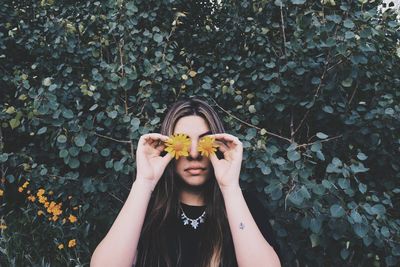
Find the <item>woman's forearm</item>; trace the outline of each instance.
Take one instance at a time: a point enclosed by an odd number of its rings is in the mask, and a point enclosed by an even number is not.
[[[239,267],[255,267],[253,266],[262,267],[275,267],[280,266],[279,258],[273,249],[264,238],[253,218],[249,210],[239,186],[237,186],[222,191],[223,195],[228,219],[232,235],[237,261]]]
[[[102,266],[120,266],[132,266],[136,257],[137,247],[146,212],[153,188],[151,184],[141,180],[136,180],[133,184],[128,197],[125,203],[109,231],[105,237],[97,247],[94,252],[91,259],[91,266],[95,267]]]

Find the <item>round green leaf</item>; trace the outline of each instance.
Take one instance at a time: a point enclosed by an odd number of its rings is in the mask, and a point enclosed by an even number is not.
[[[70,167],[70,168],[75,169],[79,167],[80,165],[80,163],[78,159],[76,158],[71,158],[68,164]]]
[[[84,135],[82,134],[80,134],[74,138],[74,142],[76,146],[81,147],[85,145],[86,141],[86,139]]]
[[[324,139],[328,138],[328,135],[325,134],[321,132],[319,132],[315,135],[320,139]]]
[[[102,156],[107,157],[110,155],[110,149],[106,148],[105,148],[101,150],[100,153]]]
[[[332,217],[337,218],[341,217],[345,215],[345,211],[344,210],[341,206],[337,204],[333,204],[330,208],[330,212]]]
[[[57,137],[57,141],[60,143],[65,143],[67,141],[67,137],[64,135],[60,135]]]
[[[299,160],[301,158],[300,153],[294,150],[290,150],[292,151],[288,151],[287,154],[288,159],[293,162]]]

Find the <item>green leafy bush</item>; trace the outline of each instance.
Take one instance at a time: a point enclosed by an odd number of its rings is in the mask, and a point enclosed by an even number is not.
[[[6,266],[87,266],[93,250],[106,233],[127,196],[135,171],[135,146],[141,134],[158,130],[165,111],[178,98],[194,95],[205,96],[225,120],[227,130],[242,139],[245,149],[241,180],[244,189],[255,189],[274,215],[271,221],[281,246],[285,266],[395,266],[400,260],[399,178],[400,126],[400,73],[399,24],[391,12],[377,13],[378,0],[347,1],[329,0],[224,1],[220,4],[191,1],[65,1],[44,0],[40,1],[5,1],[0,7],[0,111],[1,124],[0,133],[0,264]]]

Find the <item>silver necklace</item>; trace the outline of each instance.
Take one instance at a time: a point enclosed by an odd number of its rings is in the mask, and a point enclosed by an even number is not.
[[[198,218],[194,219],[188,218],[181,206],[182,215],[181,213],[181,218],[183,222],[184,225],[188,225],[190,223],[191,226],[196,230],[200,223],[204,223],[205,221],[205,216],[206,212],[204,211]]]

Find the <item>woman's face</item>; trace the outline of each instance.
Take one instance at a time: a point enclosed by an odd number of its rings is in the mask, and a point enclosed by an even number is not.
[[[197,145],[200,138],[211,133],[210,129],[206,121],[200,116],[193,115],[191,116],[186,116],[179,119],[176,124],[174,130],[174,134],[181,133],[187,134],[191,140],[191,145],[189,149],[189,157],[180,157],[176,162],[176,171],[186,185],[195,187],[203,185],[209,178],[213,171],[211,162],[208,157],[201,156],[197,149]]]

